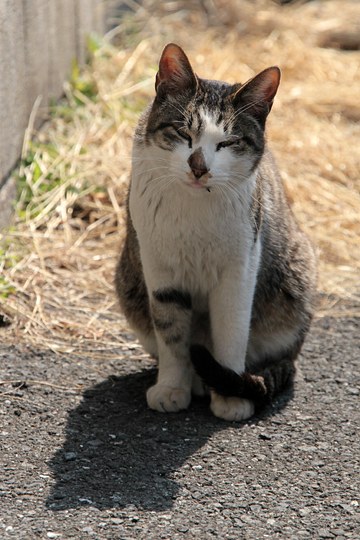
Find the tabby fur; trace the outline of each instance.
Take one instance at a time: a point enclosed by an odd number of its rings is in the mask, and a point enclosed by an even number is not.
[[[134,139],[132,172],[127,208],[126,238],[116,271],[116,289],[124,313],[145,350],[159,360],[158,382],[147,391],[148,406],[162,412],[174,412],[189,407],[192,393],[202,394],[210,389],[212,411],[217,417],[237,421],[245,419],[254,413],[256,405],[264,405],[293,380],[294,363],[309,329],[314,309],[316,270],[314,251],[308,239],[298,226],[291,210],[274,160],[265,140],[265,126],[280,80],[280,70],[276,67],[268,68],[243,85],[200,79],[194,72],[184,51],[175,44],[168,44],[163,51],[156,80],[156,97],[139,120]]]

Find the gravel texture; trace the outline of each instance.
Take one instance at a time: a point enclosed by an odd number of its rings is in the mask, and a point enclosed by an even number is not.
[[[122,351],[117,361],[62,356],[21,346],[0,346],[1,387],[0,412],[0,539],[31,539],[212,539],[353,539],[360,539],[359,508],[359,381],[360,319],[339,319],[325,318],[315,322],[300,359],[294,390],[283,396],[261,415],[241,424],[227,423],[212,417],[206,400],[195,400],[187,412],[166,415],[147,410],[144,392],[156,377],[152,360],[132,360],[132,350]]]

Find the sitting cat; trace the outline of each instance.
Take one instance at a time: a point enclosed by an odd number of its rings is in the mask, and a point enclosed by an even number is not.
[[[205,385],[211,391],[211,410],[217,417],[238,421],[251,417],[257,405],[263,405],[291,381],[294,371],[294,361],[300,350],[313,315],[316,270],[314,253],[309,241],[299,229],[288,204],[276,166],[264,138],[265,123],[280,81],[280,70],[276,67],[267,68],[244,85],[201,79],[194,73],[187,57],[179,46],[168,43],[162,54],[156,79],[156,97],[139,121],[134,140],[131,182],[128,199],[126,239],[116,272],[116,287],[121,306],[130,324],[147,352],[159,359],[157,383],[147,391],[148,406],[158,411],[172,412],[188,408],[192,392],[202,394]]]

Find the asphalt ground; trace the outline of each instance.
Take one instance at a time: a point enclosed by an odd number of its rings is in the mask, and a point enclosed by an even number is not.
[[[0,539],[13,539],[212,539],[359,539],[359,464],[360,460],[359,391],[360,318],[327,318],[316,320],[299,359],[295,385],[263,413],[244,423],[227,423],[212,416],[206,398],[195,400],[186,412],[165,415],[151,411],[146,406],[145,391],[155,378],[154,362],[130,349],[120,350],[118,360],[96,359],[35,350],[20,343],[0,345],[1,390],[0,403]],[[0,328],[4,343],[8,329]]]

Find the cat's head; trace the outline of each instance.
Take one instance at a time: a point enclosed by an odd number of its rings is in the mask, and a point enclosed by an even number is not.
[[[230,84],[202,79],[195,74],[185,53],[179,46],[171,43],[166,46],[162,54],[156,79],[156,96],[147,118],[144,136],[145,143],[152,148],[154,160],[158,159],[164,170],[168,169],[167,175],[175,181],[179,181],[191,188],[207,188],[232,182],[244,182],[256,167],[264,151],[264,136],[265,122],[271,108],[280,80],[280,70],[276,67],[267,68],[245,84]]]

